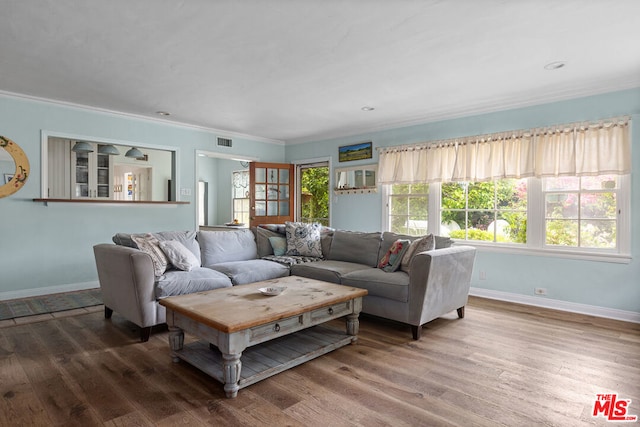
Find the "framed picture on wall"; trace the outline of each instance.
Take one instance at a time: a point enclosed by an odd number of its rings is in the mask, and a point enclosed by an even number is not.
[[[9,174],[5,173],[4,176],[4,183],[7,184],[10,182],[14,175],[15,174]]]
[[[353,161],[355,160],[372,159],[372,142],[364,142],[351,145],[343,146],[339,147],[339,162]]]

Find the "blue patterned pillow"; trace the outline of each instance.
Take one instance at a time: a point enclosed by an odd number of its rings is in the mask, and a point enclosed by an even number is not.
[[[287,250],[286,255],[298,255],[316,257],[323,257],[320,235],[321,229],[321,224],[311,224],[295,222],[286,222],[285,226],[287,245]]]

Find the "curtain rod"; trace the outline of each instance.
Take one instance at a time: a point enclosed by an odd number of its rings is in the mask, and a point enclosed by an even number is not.
[[[417,143],[383,147],[376,147],[376,150],[380,153],[392,151],[406,151],[426,148],[439,145],[465,144],[472,140],[487,141],[505,139],[516,137],[540,135],[545,135],[557,132],[560,130],[574,131],[578,129],[584,129],[592,127],[603,127],[607,125],[620,124],[626,125],[631,121],[631,117],[628,115],[605,119],[601,119],[596,121],[588,121],[574,122],[566,124],[559,124],[533,128],[498,132],[490,134],[473,135],[439,140],[428,141]]]

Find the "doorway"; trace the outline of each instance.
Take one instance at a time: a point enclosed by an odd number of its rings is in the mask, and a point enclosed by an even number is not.
[[[330,226],[330,167],[328,159],[327,161],[319,161],[311,163],[297,164],[297,173],[298,191],[297,198],[299,202],[298,219],[300,222],[311,223],[318,223],[326,226]]]

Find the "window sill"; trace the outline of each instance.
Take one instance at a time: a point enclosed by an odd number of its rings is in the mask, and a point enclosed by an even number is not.
[[[583,260],[597,262],[603,262],[623,264],[629,264],[632,258],[630,254],[596,252],[588,252],[574,251],[567,249],[552,249],[530,248],[513,245],[496,245],[486,244],[470,241],[454,239],[456,245],[462,245],[473,246],[480,251],[484,252],[514,254],[547,257],[558,257],[568,259]]]
[[[64,203],[87,204],[114,205],[153,205],[170,206],[191,204],[187,201],[137,201],[115,200],[93,199],[64,199],[42,198],[34,198],[33,202],[42,202],[46,207],[50,203]]]

